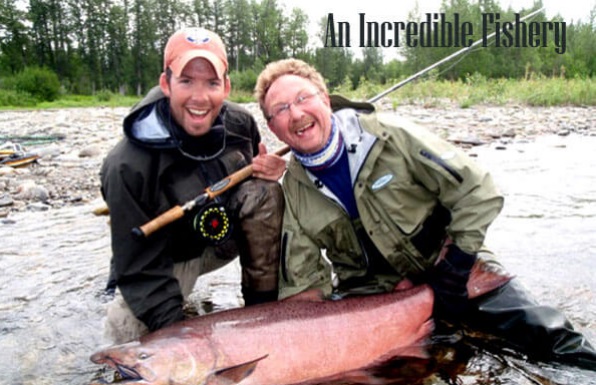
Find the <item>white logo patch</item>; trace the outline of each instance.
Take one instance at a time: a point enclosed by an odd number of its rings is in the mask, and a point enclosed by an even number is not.
[[[388,174],[381,177],[374,182],[371,187],[373,191],[376,191],[380,189],[386,185],[393,179],[394,175],[392,174]]]
[[[186,40],[197,45],[199,45],[207,43],[211,40],[205,29],[201,28],[189,28],[187,29],[186,30]]]

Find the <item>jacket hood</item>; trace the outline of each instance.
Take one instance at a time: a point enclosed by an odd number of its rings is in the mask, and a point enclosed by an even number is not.
[[[158,110],[160,102],[166,102],[166,98],[159,87],[155,86],[149,92],[141,101],[134,105],[128,115],[124,118],[123,125],[124,134],[130,141],[140,146],[160,149],[176,147],[176,142],[170,131],[167,124],[163,122]]]
[[[363,113],[370,113],[375,111],[374,105],[368,102],[362,102],[352,101],[340,95],[334,94],[329,95],[332,110],[335,112],[347,108],[353,109]]]

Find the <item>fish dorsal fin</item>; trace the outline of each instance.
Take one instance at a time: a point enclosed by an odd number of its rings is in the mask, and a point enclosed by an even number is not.
[[[269,355],[265,355],[254,360],[236,365],[218,369],[211,373],[206,383],[208,385],[227,385],[236,384],[252,374],[259,362],[267,357]]]
[[[500,264],[479,258],[473,266],[467,285],[468,295],[470,299],[476,298],[494,290],[504,285],[514,278],[514,276],[510,275]]]

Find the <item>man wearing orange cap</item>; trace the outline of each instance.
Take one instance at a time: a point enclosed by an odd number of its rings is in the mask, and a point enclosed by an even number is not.
[[[266,153],[254,118],[243,108],[226,100],[231,86],[227,73],[228,65],[224,44],[218,35],[201,27],[179,30],[170,37],[164,52],[164,70],[156,87],[134,107],[124,121],[124,137],[107,156],[101,170],[101,190],[110,212],[113,259],[112,270],[119,290],[115,299],[108,307],[106,334],[115,344],[125,342],[183,319],[183,303],[191,292],[198,276],[223,266],[239,255],[242,268],[242,292],[246,306],[277,299],[280,233],[284,199],[278,180],[285,169],[285,162],[280,157]],[[252,162],[255,176],[216,198],[214,202],[198,209],[141,241],[132,238],[131,229],[146,223],[172,207],[190,201],[209,186]]]

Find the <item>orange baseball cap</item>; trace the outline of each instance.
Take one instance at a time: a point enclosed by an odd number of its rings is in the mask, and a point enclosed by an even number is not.
[[[169,39],[166,45],[164,53],[164,71],[169,67],[175,75],[179,77],[185,66],[193,59],[198,58],[203,58],[209,61],[214,68],[219,78],[223,78],[228,66],[226,51],[222,40],[216,33],[202,28],[185,28],[174,33]]]

